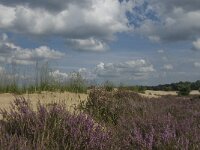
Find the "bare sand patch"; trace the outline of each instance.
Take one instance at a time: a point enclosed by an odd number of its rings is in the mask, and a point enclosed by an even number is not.
[[[177,94],[178,96],[177,91],[160,91],[146,90],[144,94],[140,94],[140,95],[151,98],[159,98],[159,97],[168,95],[177,96]],[[191,90],[190,95],[200,95],[200,92],[196,90],[192,91]]]
[[[43,104],[48,104],[58,102],[64,102],[66,105],[68,110],[70,111],[74,110],[74,106],[79,104],[82,101],[86,101],[88,95],[86,94],[73,93],[67,92],[62,93],[58,92],[41,92],[43,93],[38,94],[40,93],[29,94],[17,95],[7,93],[5,94],[0,94],[0,108],[3,109],[9,109],[10,104],[15,98],[16,97],[23,97],[26,99],[30,100],[35,110],[38,101],[40,101],[42,105]]]

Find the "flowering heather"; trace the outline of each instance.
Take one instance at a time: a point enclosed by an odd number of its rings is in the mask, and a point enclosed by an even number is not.
[[[135,93],[127,91],[120,90],[116,92],[108,92],[102,89],[94,89],[90,94],[88,100],[85,104],[81,104],[80,108],[89,115],[93,116],[96,121],[103,123],[112,131],[112,141],[114,146],[117,146],[113,149],[139,149],[143,150],[160,149],[160,150],[167,149],[176,149],[195,150],[200,149],[200,97],[183,97],[167,96],[155,99],[151,99],[142,97]]]
[[[65,105],[56,103],[46,106],[42,105],[39,103],[36,111],[33,110],[29,102],[22,98],[16,99],[12,105],[10,111],[1,110],[1,114],[3,118],[0,122],[0,149],[18,149],[22,150],[27,149],[34,149],[38,150],[55,149],[64,150],[62,149],[73,150],[131,150],[154,150],[196,150],[200,149],[200,97],[183,97],[167,96],[155,99],[150,99],[142,97],[132,92],[124,90],[114,91],[110,92],[103,89],[95,89],[91,91],[87,102],[80,105],[79,108],[82,112],[70,113],[65,109]]]
[[[29,102],[22,98],[17,98],[11,106],[11,111],[1,110],[1,114],[3,118],[0,123],[0,149],[16,149],[25,150],[30,149],[43,150],[50,149],[54,150],[58,149],[60,150],[64,149],[83,150],[91,150],[95,149],[99,150],[110,149],[110,133],[106,129],[99,125],[94,122],[92,118],[83,114],[71,114],[66,110],[64,105],[58,104],[53,104],[49,106],[44,106],[39,103],[36,111],[33,110]]]

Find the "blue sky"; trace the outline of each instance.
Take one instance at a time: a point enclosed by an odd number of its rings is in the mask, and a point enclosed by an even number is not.
[[[92,80],[99,82],[110,80],[116,83],[150,85],[154,85],[181,81],[194,81],[200,79],[200,0],[194,0],[115,0],[39,0],[32,1],[20,0],[4,0],[0,2],[0,73],[5,72],[9,72],[7,66],[14,64],[23,70],[29,70],[35,66],[36,62],[44,63],[48,61],[52,69],[52,74],[55,78],[59,77],[64,79],[69,77],[70,72],[80,72],[85,79]]]

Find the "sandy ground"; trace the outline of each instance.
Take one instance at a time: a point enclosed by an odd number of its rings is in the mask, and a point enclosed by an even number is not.
[[[80,101],[86,101],[88,95],[86,94],[79,94],[67,92],[62,93],[56,92],[43,92],[40,94],[35,93],[33,94],[28,94],[20,95],[20,96],[30,100],[33,105],[34,108],[36,108],[36,105],[39,100],[42,104],[47,104],[57,102],[63,102],[66,104],[67,108],[69,111],[73,111],[74,110],[74,106],[80,103]],[[0,94],[0,109],[9,109],[10,103],[14,100],[16,95],[6,93],[4,94]],[[157,98],[164,95],[176,95],[178,94],[174,91],[156,91],[147,90],[144,94],[140,94],[140,95],[151,98]],[[193,91],[189,94],[194,95],[200,95],[199,91]],[[19,95],[17,96],[19,97]]]
[[[73,107],[81,102],[79,101],[85,101],[87,98],[87,94],[79,94],[66,92],[62,93],[56,92],[43,92],[40,94],[27,94],[21,95],[5,94],[0,94],[0,108],[3,109],[1,108],[9,109],[10,104],[15,98],[15,96],[19,97],[23,97],[31,101],[32,104],[35,109],[37,105],[36,105],[39,100],[42,104],[47,104],[57,102],[64,102],[66,105],[68,110],[72,111],[75,108]]]
[[[161,96],[170,95],[175,95],[173,96],[177,95],[177,92],[175,91],[158,91],[146,90],[144,94],[140,94],[140,95],[151,98],[157,98]],[[200,95],[200,92],[198,91],[191,91],[190,95]]]

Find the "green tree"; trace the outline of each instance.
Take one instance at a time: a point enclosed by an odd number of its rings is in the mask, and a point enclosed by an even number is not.
[[[189,85],[183,84],[181,85],[179,85],[178,90],[178,95],[181,96],[188,96],[190,93],[191,89]]]

